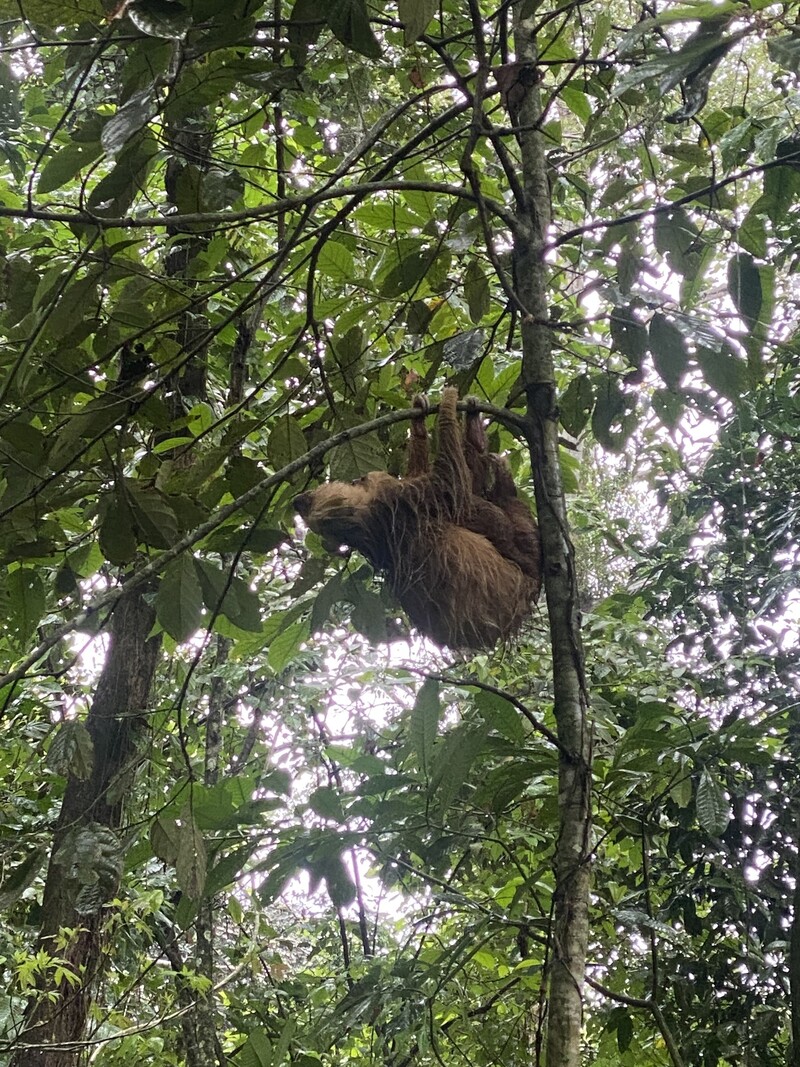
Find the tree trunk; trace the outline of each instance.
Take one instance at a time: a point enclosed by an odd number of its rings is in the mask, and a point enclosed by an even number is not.
[[[558,735],[563,747],[559,757],[559,830],[554,864],[555,884],[553,924],[549,945],[549,985],[546,1060],[548,1067],[579,1067],[583,996],[588,924],[589,868],[591,813],[591,743],[580,627],[578,587],[559,462],[558,421],[544,251],[552,213],[543,139],[539,130],[541,107],[536,81],[535,4],[524,2],[517,7],[515,38],[519,75],[511,108],[512,91],[507,92],[521,150],[524,202],[517,212],[518,226],[514,244],[515,292],[522,307],[523,378],[528,403],[527,420],[544,562],[544,579],[553,656],[554,706]]]
[[[198,994],[194,1008],[197,1043],[197,1059],[190,1061],[190,1067],[209,1067],[226,1062],[219,1041],[215,994],[212,987],[215,977],[214,954],[215,924],[215,899],[206,896],[201,901],[195,925],[197,942],[196,951],[196,972],[210,982],[209,990]],[[219,779],[224,709],[228,694],[221,673],[215,673],[212,678],[206,732],[204,784],[210,787],[216,785]],[[216,637],[216,671],[221,671],[227,661],[231,642],[221,637]]]
[[[110,646],[85,725],[94,746],[92,772],[86,780],[70,775],[55,832],[42,905],[43,920],[37,948],[65,960],[67,967],[81,977],[77,987],[43,981],[35,998],[31,1000],[17,1050],[11,1061],[12,1067],[70,1067],[78,1062],[86,1023],[96,979],[102,963],[104,912],[100,902],[88,915],[76,899],[83,886],[69,874],[70,846],[82,828],[113,852],[108,867],[121,864],[121,851],[111,832],[120,826],[126,790],[122,790],[123,773],[131,768],[158,655],[159,639],[148,639],[155,616],[139,589],[120,600],[113,614]],[[56,947],[55,939],[65,926],[74,930],[65,949]],[[103,883],[105,901],[115,889]]]

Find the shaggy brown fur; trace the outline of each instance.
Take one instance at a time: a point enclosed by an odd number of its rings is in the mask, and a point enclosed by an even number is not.
[[[427,433],[422,417],[412,423],[408,476],[401,480],[382,472],[372,472],[355,484],[329,483],[295,499],[297,511],[332,551],[345,544],[362,552],[377,569],[385,573],[392,589],[418,631],[449,647],[488,648],[514,633],[530,611],[540,589],[541,571],[538,529],[524,502],[517,495],[511,474],[502,458],[486,454],[483,430],[476,412],[468,415],[467,437],[463,440],[456,411],[457,390],[444,390],[438,418],[438,455],[429,465]],[[423,415],[428,404],[421,398],[415,402]]]

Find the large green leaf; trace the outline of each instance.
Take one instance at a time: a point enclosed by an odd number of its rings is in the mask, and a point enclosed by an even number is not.
[[[158,111],[158,103],[156,97],[156,85],[151,85],[133,94],[119,110],[106,122],[101,135],[102,149],[111,154],[117,154],[131,138],[146,126]]]
[[[474,761],[485,747],[487,730],[485,727],[476,727],[467,723],[463,723],[451,732],[436,749],[431,774],[430,790],[440,811],[446,812],[454,801],[467,780]]]
[[[329,26],[338,39],[347,46],[371,59],[378,59],[382,52],[380,43],[373,32],[369,22],[366,0],[328,0],[325,11],[325,16]]]
[[[195,823],[189,808],[184,808],[180,818],[180,834],[178,839],[177,854],[175,862],[178,884],[183,892],[192,900],[199,900],[205,887],[207,868],[207,852],[202,833]]]
[[[61,724],[50,744],[47,756],[47,763],[55,772],[66,777],[70,775],[79,780],[85,781],[90,777],[94,763],[94,747],[91,736],[83,722],[76,720]]]
[[[398,0],[398,12],[400,20],[404,26],[404,38],[406,45],[412,45],[425,31],[438,10],[437,0]]]
[[[595,398],[591,378],[585,374],[581,374],[572,380],[560,399],[559,408],[561,422],[565,430],[574,437],[578,437],[587,424],[594,405]]]
[[[162,627],[179,643],[185,641],[200,628],[202,621],[203,598],[193,559],[190,553],[183,553],[165,568],[159,587],[156,602],[157,618]]]
[[[730,260],[728,266],[728,291],[748,330],[752,332],[759,320],[763,299],[761,278],[752,256],[748,253],[743,252],[734,255]]]
[[[8,621],[12,630],[19,641],[24,641],[34,633],[44,612],[46,599],[44,585],[38,573],[27,567],[19,567],[8,573],[6,580],[6,589],[9,610]]]
[[[381,295],[391,298],[398,297],[418,286],[430,267],[434,257],[434,252],[423,250],[409,250],[399,252],[399,259],[391,263],[389,271],[384,275],[380,289]]]
[[[613,451],[620,451],[637,423],[633,408],[633,398],[624,393],[615,377],[608,375],[599,376],[595,384],[596,403],[592,416],[592,430],[599,443]]]
[[[299,67],[305,64],[308,47],[316,42],[326,22],[327,0],[295,0],[289,19],[288,28],[288,36],[290,47],[295,62]]]
[[[521,743],[525,737],[525,730],[520,712],[516,707],[501,695],[485,690],[479,690],[475,697],[475,706],[489,727],[496,730],[514,742]]]
[[[417,693],[409,721],[409,735],[419,770],[427,777],[431,768],[439,721],[442,712],[439,694],[439,683],[427,678]]]
[[[729,822],[730,814],[730,806],[721,783],[709,771],[704,769],[701,774],[697,789],[696,801],[697,813],[700,824],[709,834],[716,837],[724,832]]]
[[[687,368],[688,356],[682,334],[679,329],[660,313],[655,313],[649,327],[649,346],[652,352],[654,364],[660,376],[671,389],[677,389]]]
[[[79,172],[99,158],[104,149],[98,139],[96,142],[73,142],[60,149],[57,153],[48,160],[41,172],[37,186],[37,191],[40,195],[48,193],[60,188],[76,176]]]

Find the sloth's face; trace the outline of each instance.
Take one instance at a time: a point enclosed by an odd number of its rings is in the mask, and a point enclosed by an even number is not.
[[[381,490],[389,486],[399,485],[398,480],[385,472],[375,471],[352,483],[334,482],[325,484],[312,491],[299,495],[294,502],[295,508],[311,530],[330,541],[358,546],[358,534],[363,531],[369,517],[370,509]]]

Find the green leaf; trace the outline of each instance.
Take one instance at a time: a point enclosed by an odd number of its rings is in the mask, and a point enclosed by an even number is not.
[[[79,143],[73,142],[67,145],[50,158],[42,170],[37,185],[37,192],[42,195],[51,192],[63,186],[73,178],[84,168],[100,157],[103,152],[102,144],[98,141],[93,143]]]
[[[103,150],[113,155],[120,151],[133,135],[139,132],[158,112],[158,103],[156,97],[156,86],[153,84],[131,95],[128,100],[106,123],[100,136]]]
[[[245,1042],[237,1056],[237,1060],[241,1063],[241,1067],[275,1067],[275,1062],[273,1058],[272,1045],[263,1028],[259,1027],[250,1031]]]
[[[406,46],[411,45],[423,35],[431,21],[439,10],[438,0],[398,0],[398,10],[399,18],[404,27],[404,39]]]
[[[763,301],[761,278],[752,256],[745,251],[731,257],[728,266],[728,291],[749,332],[753,331],[759,320]]]
[[[610,15],[602,11],[595,14],[591,45],[591,56],[596,59],[602,51],[612,27],[612,20]]]
[[[560,421],[567,433],[576,438],[580,436],[587,423],[595,401],[594,392],[591,378],[586,374],[581,374],[572,380],[560,399],[559,407]]]
[[[677,393],[671,390],[661,388],[653,390],[652,401],[653,409],[658,418],[670,429],[675,429],[679,424],[684,414],[686,405],[682,397]]]
[[[8,621],[13,631],[22,643],[35,633],[45,609],[46,603],[44,586],[38,574],[31,568],[21,567],[9,572],[6,582],[9,610]]]
[[[313,603],[309,625],[310,633],[317,633],[322,629],[328,619],[333,605],[344,599],[342,584],[342,575],[336,573],[322,588],[317,594]]]
[[[199,629],[202,623],[203,600],[200,586],[192,555],[188,551],[167,565],[163,573],[156,598],[156,612],[159,623],[178,643],[185,641]]]
[[[536,771],[532,765],[526,762],[506,762],[493,769],[481,780],[475,795],[475,803],[482,808],[484,807],[498,814],[517,801],[534,779]]]
[[[267,526],[243,526],[239,522],[235,525],[221,526],[201,542],[209,551],[227,554],[237,554],[243,551],[261,555],[270,553],[281,544],[287,542],[287,534],[282,530]]]
[[[309,805],[314,812],[324,818],[339,823],[343,823],[345,819],[338,791],[328,786],[323,786],[313,791],[309,798]]]
[[[94,747],[92,739],[84,723],[76,720],[61,723],[50,744],[47,755],[47,765],[56,773],[65,777],[72,776],[81,781],[87,781],[92,773],[94,762]]]
[[[126,497],[122,494],[115,494],[112,498],[104,503],[104,513],[99,528],[98,535],[99,545],[104,557],[110,562],[123,567],[135,558],[137,546],[137,539],[132,516]]]
[[[328,239],[321,249],[317,261],[317,270],[334,281],[351,283],[355,276],[355,266],[353,257],[351,252],[342,242]]]
[[[349,482],[361,477],[372,471],[386,470],[386,456],[378,438],[364,436],[338,446],[329,453],[329,466],[331,480]]]
[[[734,402],[738,402],[747,387],[747,365],[728,350],[720,351],[698,348],[695,357],[705,380],[716,392]]]
[[[356,888],[351,875],[341,855],[337,853],[324,855],[309,865],[313,874],[324,879],[328,893],[334,906],[338,908],[348,907],[355,900],[356,894]]]
[[[259,802],[253,800],[254,777],[246,774],[243,778],[229,779],[208,786],[195,783],[192,788],[191,809],[192,815],[200,829],[206,831],[216,831],[230,829],[238,825],[252,822],[254,808]]]
[[[0,887],[0,911],[5,912],[21,897],[24,892],[33,882],[38,874],[47,854],[46,849],[33,849],[27,856],[23,862],[7,871],[6,875]]]
[[[236,626],[243,630],[258,633],[262,630],[259,598],[240,577],[230,574],[230,569],[220,567],[205,559],[195,559],[194,564],[202,593],[203,601],[210,612],[223,614]]]
[[[268,660],[270,666],[277,674],[284,669],[299,649],[301,644],[308,636],[308,624],[301,621],[293,623],[276,636],[271,642],[269,647]]]
[[[697,790],[696,805],[698,819],[703,829],[711,836],[718,837],[725,831],[729,822],[730,811],[729,802],[719,781],[704,768],[701,775]]]
[[[179,40],[184,37],[193,24],[190,14],[183,5],[175,0],[133,0],[125,9],[126,14],[137,28],[147,35],[159,38]]]
[[[477,261],[473,259],[470,262],[465,275],[465,296],[467,301],[470,317],[473,323],[479,323],[488,312],[490,307],[490,292],[488,279]]]
[[[618,98],[631,88],[641,84],[657,81],[658,92],[663,95],[683,82],[698,78],[704,73],[710,74],[722,58],[735,42],[734,38],[721,38],[719,31],[727,25],[728,14],[700,26],[677,52],[665,52],[638,65],[618,79],[612,95]]]
[[[699,232],[685,210],[679,207],[665,212],[659,212],[656,216],[654,230],[656,249],[667,258],[671,268],[682,274],[690,272],[697,256],[704,244]]]
[[[129,478],[125,484],[128,499],[133,520],[143,543],[156,548],[168,548],[177,541],[179,533],[177,520],[174,512],[164,496],[158,490],[141,485]]]
[[[692,783],[690,775],[688,773],[677,780],[670,790],[670,796],[674,803],[680,808],[687,808],[691,802],[692,796]]]
[[[254,841],[224,857],[211,868],[208,872],[205,884],[205,896],[213,897],[237,881],[237,877],[248,862],[253,852],[257,847],[257,843]]]
[[[441,711],[441,705],[439,695],[439,683],[431,679],[426,679],[417,694],[409,719],[409,737],[419,770],[427,776],[430,771]]]
[[[327,0],[295,0],[289,19],[288,28],[288,39],[291,53],[295,63],[300,67],[305,65],[309,46],[317,42],[326,21]]]
[[[652,352],[654,364],[658,373],[667,385],[673,390],[678,388],[688,365],[688,355],[682,333],[660,313],[656,313],[652,318],[649,329],[649,346]]]
[[[475,697],[475,706],[488,726],[502,734],[510,740],[516,743],[522,743],[525,739],[525,730],[521,714],[514,705],[500,695],[484,690],[479,690]]]
[[[482,355],[484,347],[484,331],[480,329],[474,329],[458,333],[447,339],[442,348],[443,357],[446,362],[457,370],[464,370],[473,366]]]
[[[764,175],[764,192],[753,206],[752,211],[761,214],[766,214],[775,226],[782,225],[793,207],[800,199],[800,171],[789,165],[770,168]]]
[[[776,37],[772,37],[767,40],[767,48],[770,59],[778,65],[795,74],[800,74],[800,36],[794,33]]]
[[[767,258],[767,238],[765,226],[762,217],[751,209],[736,232],[736,238],[740,246],[755,257]]]
[[[381,45],[370,27],[367,9],[366,0],[328,0],[325,14],[329,27],[341,42],[356,51],[371,59],[378,59],[382,53]]]
[[[198,900],[202,895],[206,880],[207,864],[206,849],[202,834],[196,824],[188,807],[183,809],[180,818],[180,831],[176,861],[175,861],[177,881],[182,891],[193,900]]]
[[[298,1021],[294,1018],[289,1018],[283,1023],[279,1038],[274,1047],[274,1058],[275,1064],[282,1064],[285,1058],[298,1027]],[[292,1067],[298,1067],[293,1055],[292,1058]]]
[[[624,395],[616,378],[611,375],[601,375],[596,377],[595,387],[596,395],[596,402],[592,417],[592,431],[600,444],[613,451],[620,451],[635,427],[636,419],[633,406],[635,402],[634,398]]]
[[[225,169],[221,167],[212,167],[201,175],[199,190],[199,208],[205,212],[217,212],[234,204],[241,199],[245,188],[245,183],[241,174],[236,169]]]
[[[592,116],[592,109],[586,94],[572,86],[568,85],[560,89],[559,98],[584,124],[588,123]]]
[[[355,587],[354,606],[350,617],[353,627],[373,644],[377,644],[387,640],[387,625],[385,605],[380,596],[358,583]],[[354,587],[348,584],[348,591]]]
[[[397,298],[417,286],[425,276],[434,258],[434,253],[429,250],[406,251],[384,277],[380,286],[380,295],[389,298]]]
[[[443,813],[448,810],[466,781],[475,759],[483,749],[486,742],[486,728],[465,723],[451,731],[441,744],[437,746],[430,777],[430,794],[435,797],[439,810]]]
[[[137,194],[142,188],[160,150],[159,143],[149,130],[144,129],[127,143],[118,156],[114,166],[93,188],[89,196],[88,204],[96,214],[121,215],[126,212]]]
[[[648,335],[646,327],[634,314],[632,308],[619,305],[613,309],[610,318],[610,325],[613,344],[629,361],[633,366],[638,368],[647,352],[648,344]]]
[[[621,1053],[627,1052],[630,1047],[633,1037],[634,1030],[632,1018],[628,1012],[626,1010],[618,1019],[616,1027],[617,1047]]]
[[[156,817],[150,828],[150,842],[154,855],[166,863],[174,864],[177,859],[182,831],[175,820],[168,817],[162,813]]]
[[[307,451],[306,439],[295,418],[288,414],[277,419],[272,423],[267,446],[267,456],[271,464],[278,470]]]
[[[94,822],[72,826],[50,862],[61,868],[63,876],[74,890],[77,885],[81,888],[74,899],[74,908],[78,915],[94,915],[105,902],[111,899],[117,891],[122,871],[123,859],[120,841],[114,831],[107,826]]]

